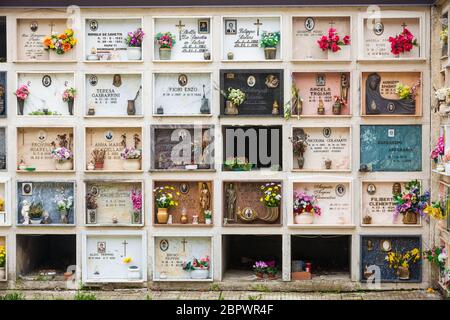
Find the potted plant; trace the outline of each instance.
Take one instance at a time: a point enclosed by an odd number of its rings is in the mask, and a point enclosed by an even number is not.
[[[226,100],[225,103],[225,114],[230,115],[237,115],[238,113],[238,106],[242,104],[245,100],[246,99],[246,95],[243,91],[239,89],[235,89],[230,87],[229,89],[228,87],[228,93],[224,95]]]
[[[331,52],[335,57],[341,54],[345,57],[348,57],[348,46],[350,43],[350,36],[346,35],[341,39],[335,28],[328,28],[328,35],[323,35],[317,42],[321,50],[329,53]],[[344,47],[346,51],[342,53]]]
[[[321,216],[321,208],[317,205],[317,201],[315,196],[308,195],[303,192],[295,192],[294,197],[293,211],[295,216],[294,219],[295,224],[312,224],[314,221],[314,215]]]
[[[33,224],[41,224],[42,222],[42,218],[44,211],[44,210],[43,206],[41,202],[32,202],[29,209],[29,213],[30,223]]]
[[[0,280],[2,280],[6,279],[6,251],[5,246],[1,245],[0,248]]]
[[[62,55],[70,51],[77,44],[77,40],[74,36],[74,31],[71,29],[67,29],[62,33],[56,33],[56,32],[49,36],[44,37],[42,41],[45,50],[48,50],[50,54],[50,57],[56,58],[57,56]]]
[[[412,50],[414,46],[418,46],[418,44],[417,40],[413,34],[405,27],[404,27],[402,32],[394,37],[389,37],[388,40],[390,42],[391,46],[391,52],[394,56],[399,57],[401,53],[402,54],[408,53]]]
[[[141,162],[142,152],[140,148],[138,148],[140,141],[141,141],[138,134],[134,134],[133,138],[134,140],[134,145],[131,147],[127,147],[126,142],[126,136],[127,135],[123,134],[121,143],[124,148],[120,154],[120,156],[123,161],[123,169],[129,171],[135,171],[140,170],[141,166]]]
[[[436,108],[442,116],[450,111],[450,109],[448,106],[450,101],[450,88],[446,88],[444,87],[436,90],[435,91],[435,97],[437,101],[437,106]]]
[[[91,153],[92,161],[94,162],[94,166],[95,170],[102,170],[104,166],[104,162],[106,154],[106,150],[104,149],[94,149]]]
[[[145,34],[142,29],[143,28],[138,28],[138,29],[132,32],[128,32],[127,36],[125,40],[125,41],[127,45],[127,54],[128,60],[141,60],[142,56],[142,52],[141,51],[143,38]]]
[[[73,111],[74,101],[76,93],[76,89],[75,89],[72,87],[65,89],[62,95],[62,100],[68,104],[68,108],[70,116],[71,115],[73,115]]]
[[[280,205],[282,197],[281,192],[281,184],[272,182],[266,183],[261,186],[260,189],[262,193],[262,197],[260,198],[260,202],[262,202],[265,207],[267,212],[266,219],[270,221],[276,221],[280,215],[279,210],[280,212]]]
[[[54,199],[54,201],[56,204],[57,211],[59,212],[60,216],[60,223],[63,224],[68,224],[69,222],[69,213],[70,211],[73,207],[73,197],[71,196],[67,196],[64,192],[60,192],[62,193],[56,195]]]
[[[155,203],[157,208],[157,222],[161,224],[166,224],[168,219],[168,209],[172,207],[178,206],[178,202],[175,199],[175,195],[178,196],[181,194],[177,192],[173,186],[162,186],[154,189],[155,199]]]
[[[22,84],[14,93],[16,95],[17,99],[17,100],[19,115],[23,115],[24,111],[24,105],[25,101],[30,93],[28,86],[26,84]]]
[[[279,45],[280,39],[280,32],[263,32],[261,36],[260,43],[260,47],[264,48],[265,58],[267,60],[272,60],[276,58],[277,48],[278,43]]]
[[[247,158],[243,157],[230,157],[232,158],[227,158],[224,163],[224,170],[229,171],[251,171],[254,165],[251,163],[249,163]]]
[[[257,278],[259,279],[263,279],[267,269],[268,265],[263,261],[256,261],[254,265],[253,264],[253,269]]]
[[[160,33],[162,32],[156,34],[155,38],[157,43],[160,47],[159,48],[159,56],[160,60],[170,60],[171,58],[171,51],[176,42],[175,37],[175,35],[173,35],[169,32]]]
[[[267,264],[267,268],[266,268],[265,272],[268,276],[269,279],[272,280],[276,279],[276,276],[278,272],[278,268],[276,266],[276,261],[267,261],[266,264]]]
[[[420,251],[417,247],[413,249],[405,252],[398,252],[392,251],[388,252],[385,258],[388,264],[389,268],[394,269],[399,280],[408,280],[410,277],[410,269],[409,271],[410,264],[415,263],[420,260],[421,256]]]
[[[204,213],[205,220],[205,224],[210,225],[212,224],[212,211],[210,210],[205,210]]]
[[[404,215],[403,216],[403,224],[418,224],[418,215],[425,217],[424,209],[429,205],[430,195],[428,191],[421,193],[421,185],[418,180],[414,180],[409,182],[405,186],[405,191],[401,194],[393,194],[394,204],[395,204],[394,219],[400,214]]]
[[[210,262],[209,255],[205,257],[200,259],[194,258],[193,259],[189,261],[185,261],[182,266],[183,270],[188,271],[190,274],[190,278],[193,279],[208,279],[209,277]]]
[[[96,218],[98,204],[97,206],[96,196],[93,193],[89,192],[86,195],[86,201],[87,219],[87,223],[94,224],[96,223]]]
[[[142,193],[140,190],[133,189],[131,192],[130,196],[132,203],[133,210],[132,215],[131,222],[134,224],[140,224],[141,222],[142,202]]]
[[[297,158],[298,169],[303,169],[305,160],[304,155],[305,152],[308,146],[307,140],[308,136],[302,131],[301,133],[295,136],[291,137],[289,137],[289,139],[292,144],[293,149],[293,153]]]

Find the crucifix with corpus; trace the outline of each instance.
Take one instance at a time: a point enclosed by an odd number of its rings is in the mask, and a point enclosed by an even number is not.
[[[262,24],[264,23],[260,22],[260,19],[256,19],[258,20],[253,24],[257,27],[257,33],[258,37],[260,33],[260,26],[264,25]]]
[[[182,22],[180,19],[177,25],[174,26],[178,28],[179,34],[179,40],[181,39],[181,35],[183,27],[185,27],[184,23],[183,25]]]
[[[49,25],[50,27],[50,34],[53,34],[53,27],[55,27],[55,24],[52,20]]]
[[[123,250],[123,255],[125,258],[127,254],[126,253],[126,247],[128,243],[125,239],[122,243],[124,247],[123,249],[124,251]]]

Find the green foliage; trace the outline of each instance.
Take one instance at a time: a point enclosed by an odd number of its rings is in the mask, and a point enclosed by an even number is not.
[[[248,296],[248,300],[254,301],[261,300],[262,296],[261,294],[257,295],[250,295]]]
[[[74,300],[97,300],[97,298],[95,294],[81,291],[77,291],[77,292],[74,297]]]
[[[254,290],[260,292],[270,292],[269,288],[266,286],[262,284],[254,284],[256,285],[252,286],[252,290]]]
[[[0,300],[26,300],[25,297],[22,293],[14,292],[12,293],[8,293],[4,295],[0,295]]]
[[[277,46],[280,41],[280,32],[270,32],[272,33],[267,32],[263,32],[261,36],[260,45],[263,48],[273,48]]]

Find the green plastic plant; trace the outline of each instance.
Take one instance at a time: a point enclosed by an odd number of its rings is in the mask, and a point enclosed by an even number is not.
[[[278,44],[280,41],[280,32],[263,32],[261,36],[260,42],[260,46],[263,48],[275,48]]]
[[[32,203],[30,206],[29,213],[29,217],[33,219],[38,219],[42,217],[44,210],[42,203],[43,202],[35,202],[37,203]]]

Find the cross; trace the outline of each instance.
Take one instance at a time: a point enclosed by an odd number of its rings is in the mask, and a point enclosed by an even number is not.
[[[175,27],[177,27],[179,31],[179,39],[181,39],[181,32],[183,27],[185,27],[184,23],[183,25],[181,20],[180,19],[178,25],[175,25]]]
[[[329,23],[330,27],[332,28],[335,23],[331,18],[331,21]]]
[[[121,243],[124,245],[124,257],[126,257],[126,247],[128,243],[125,239],[124,242]]]
[[[53,28],[55,25],[53,21],[51,21],[49,25],[51,27],[51,31],[50,34],[54,33],[53,32]]]
[[[256,23],[253,24],[257,27],[257,34],[259,37],[259,29],[262,24],[258,18]]]
[[[181,242],[183,245],[183,252],[185,252],[185,246],[187,243],[186,239],[184,237],[183,240]]]
[[[404,28],[406,28],[407,25],[406,22],[403,22],[401,26]]]

